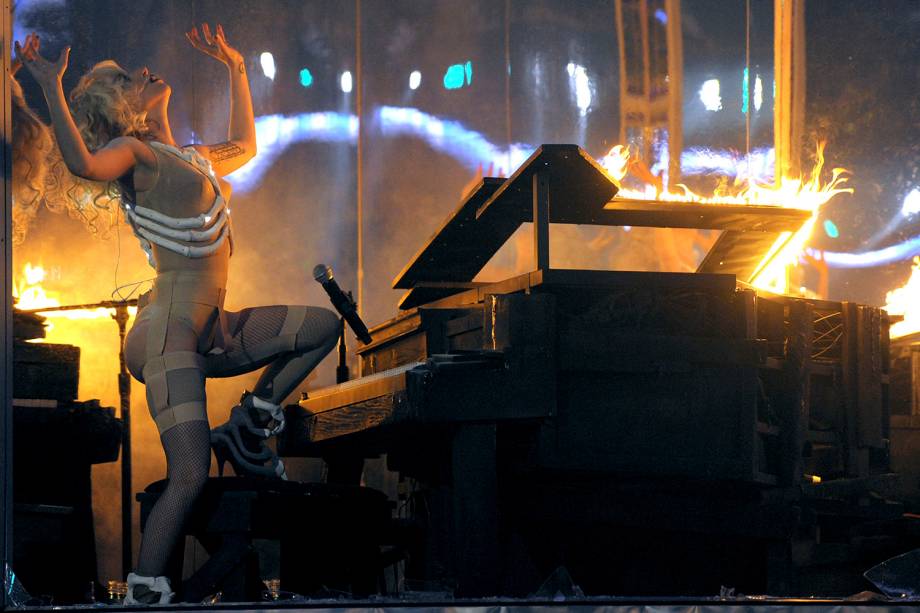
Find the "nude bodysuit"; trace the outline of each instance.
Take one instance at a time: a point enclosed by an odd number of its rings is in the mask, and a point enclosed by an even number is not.
[[[125,212],[143,243],[146,239],[157,273],[147,306],[142,309],[125,342],[130,373],[146,384],[149,409],[161,433],[181,422],[206,419],[204,377],[227,377],[249,372],[276,361],[275,368],[262,376],[272,378],[271,387],[276,402],[291,392],[334,345],[341,327],[338,315],[325,308],[283,305],[246,308],[239,312],[228,312],[223,307],[229,260],[232,247],[228,218],[223,241],[219,231],[203,240],[184,240],[171,233],[164,246],[156,242],[165,235],[166,219],[185,220],[188,227],[197,219],[199,226],[179,231],[208,232],[219,220],[206,218],[228,186],[219,184],[207,161],[189,148],[182,150],[151,142],[158,166],[155,182],[149,190],[136,193],[136,205]],[[164,219],[159,232],[137,218],[142,217]],[[176,252],[190,249],[213,250],[209,255],[195,257]],[[157,236],[147,239],[153,231]]]

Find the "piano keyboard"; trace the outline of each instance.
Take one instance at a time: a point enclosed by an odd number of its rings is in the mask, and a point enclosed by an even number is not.
[[[309,398],[300,401],[299,405],[310,413],[314,414],[406,390],[405,372],[426,363],[421,361],[411,363],[352,380],[336,385],[309,392]]]

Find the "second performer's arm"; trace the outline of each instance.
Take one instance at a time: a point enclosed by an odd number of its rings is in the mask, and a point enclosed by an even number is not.
[[[97,151],[90,151],[73,119],[66,101],[61,81],[69,60],[70,47],[65,47],[54,64],[41,56],[38,37],[33,34],[23,46],[17,41],[15,45],[18,60],[36,80],[42,89],[47,103],[53,128],[62,157],[70,172],[85,179],[100,181],[112,181],[131,171],[144,155],[149,155],[137,139],[126,137],[114,138]]]
[[[230,83],[230,117],[227,142],[209,145],[195,145],[195,149],[210,160],[215,173],[221,177],[238,169],[256,155],[256,136],[253,109],[245,62],[241,54],[227,43],[222,26],[218,25],[213,36],[208,25],[203,23],[202,28],[203,41],[196,27],[189,31],[186,35],[191,44],[200,51],[224,63],[228,68]]]

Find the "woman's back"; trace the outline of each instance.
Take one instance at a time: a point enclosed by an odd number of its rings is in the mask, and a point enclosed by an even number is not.
[[[151,188],[136,193],[136,217],[129,214],[136,228],[149,240],[158,272],[183,271],[210,272],[219,285],[225,286],[231,247],[229,211],[225,206],[229,191],[229,185],[220,186],[206,162],[191,148],[179,149],[153,141],[151,147],[157,159],[156,175]],[[166,241],[151,240],[144,229]],[[154,212],[169,219],[153,215],[145,210]]]

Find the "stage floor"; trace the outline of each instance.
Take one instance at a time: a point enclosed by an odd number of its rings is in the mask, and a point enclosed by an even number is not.
[[[883,600],[878,594],[865,593],[846,599],[749,597],[741,599],[731,599],[600,597],[555,600],[519,599],[490,599],[434,601],[388,598],[365,600],[292,600],[271,602],[200,604],[179,603],[162,606],[125,607],[118,605],[92,605],[14,608],[6,610],[27,611],[73,611],[109,609],[124,611],[229,611],[240,612],[301,611],[339,613],[373,610],[382,613],[424,610],[432,613],[461,611],[467,613],[510,611],[524,613],[548,611],[570,611],[577,613],[749,613],[804,607],[815,613],[857,613],[861,611],[877,611],[916,610],[920,599]]]

